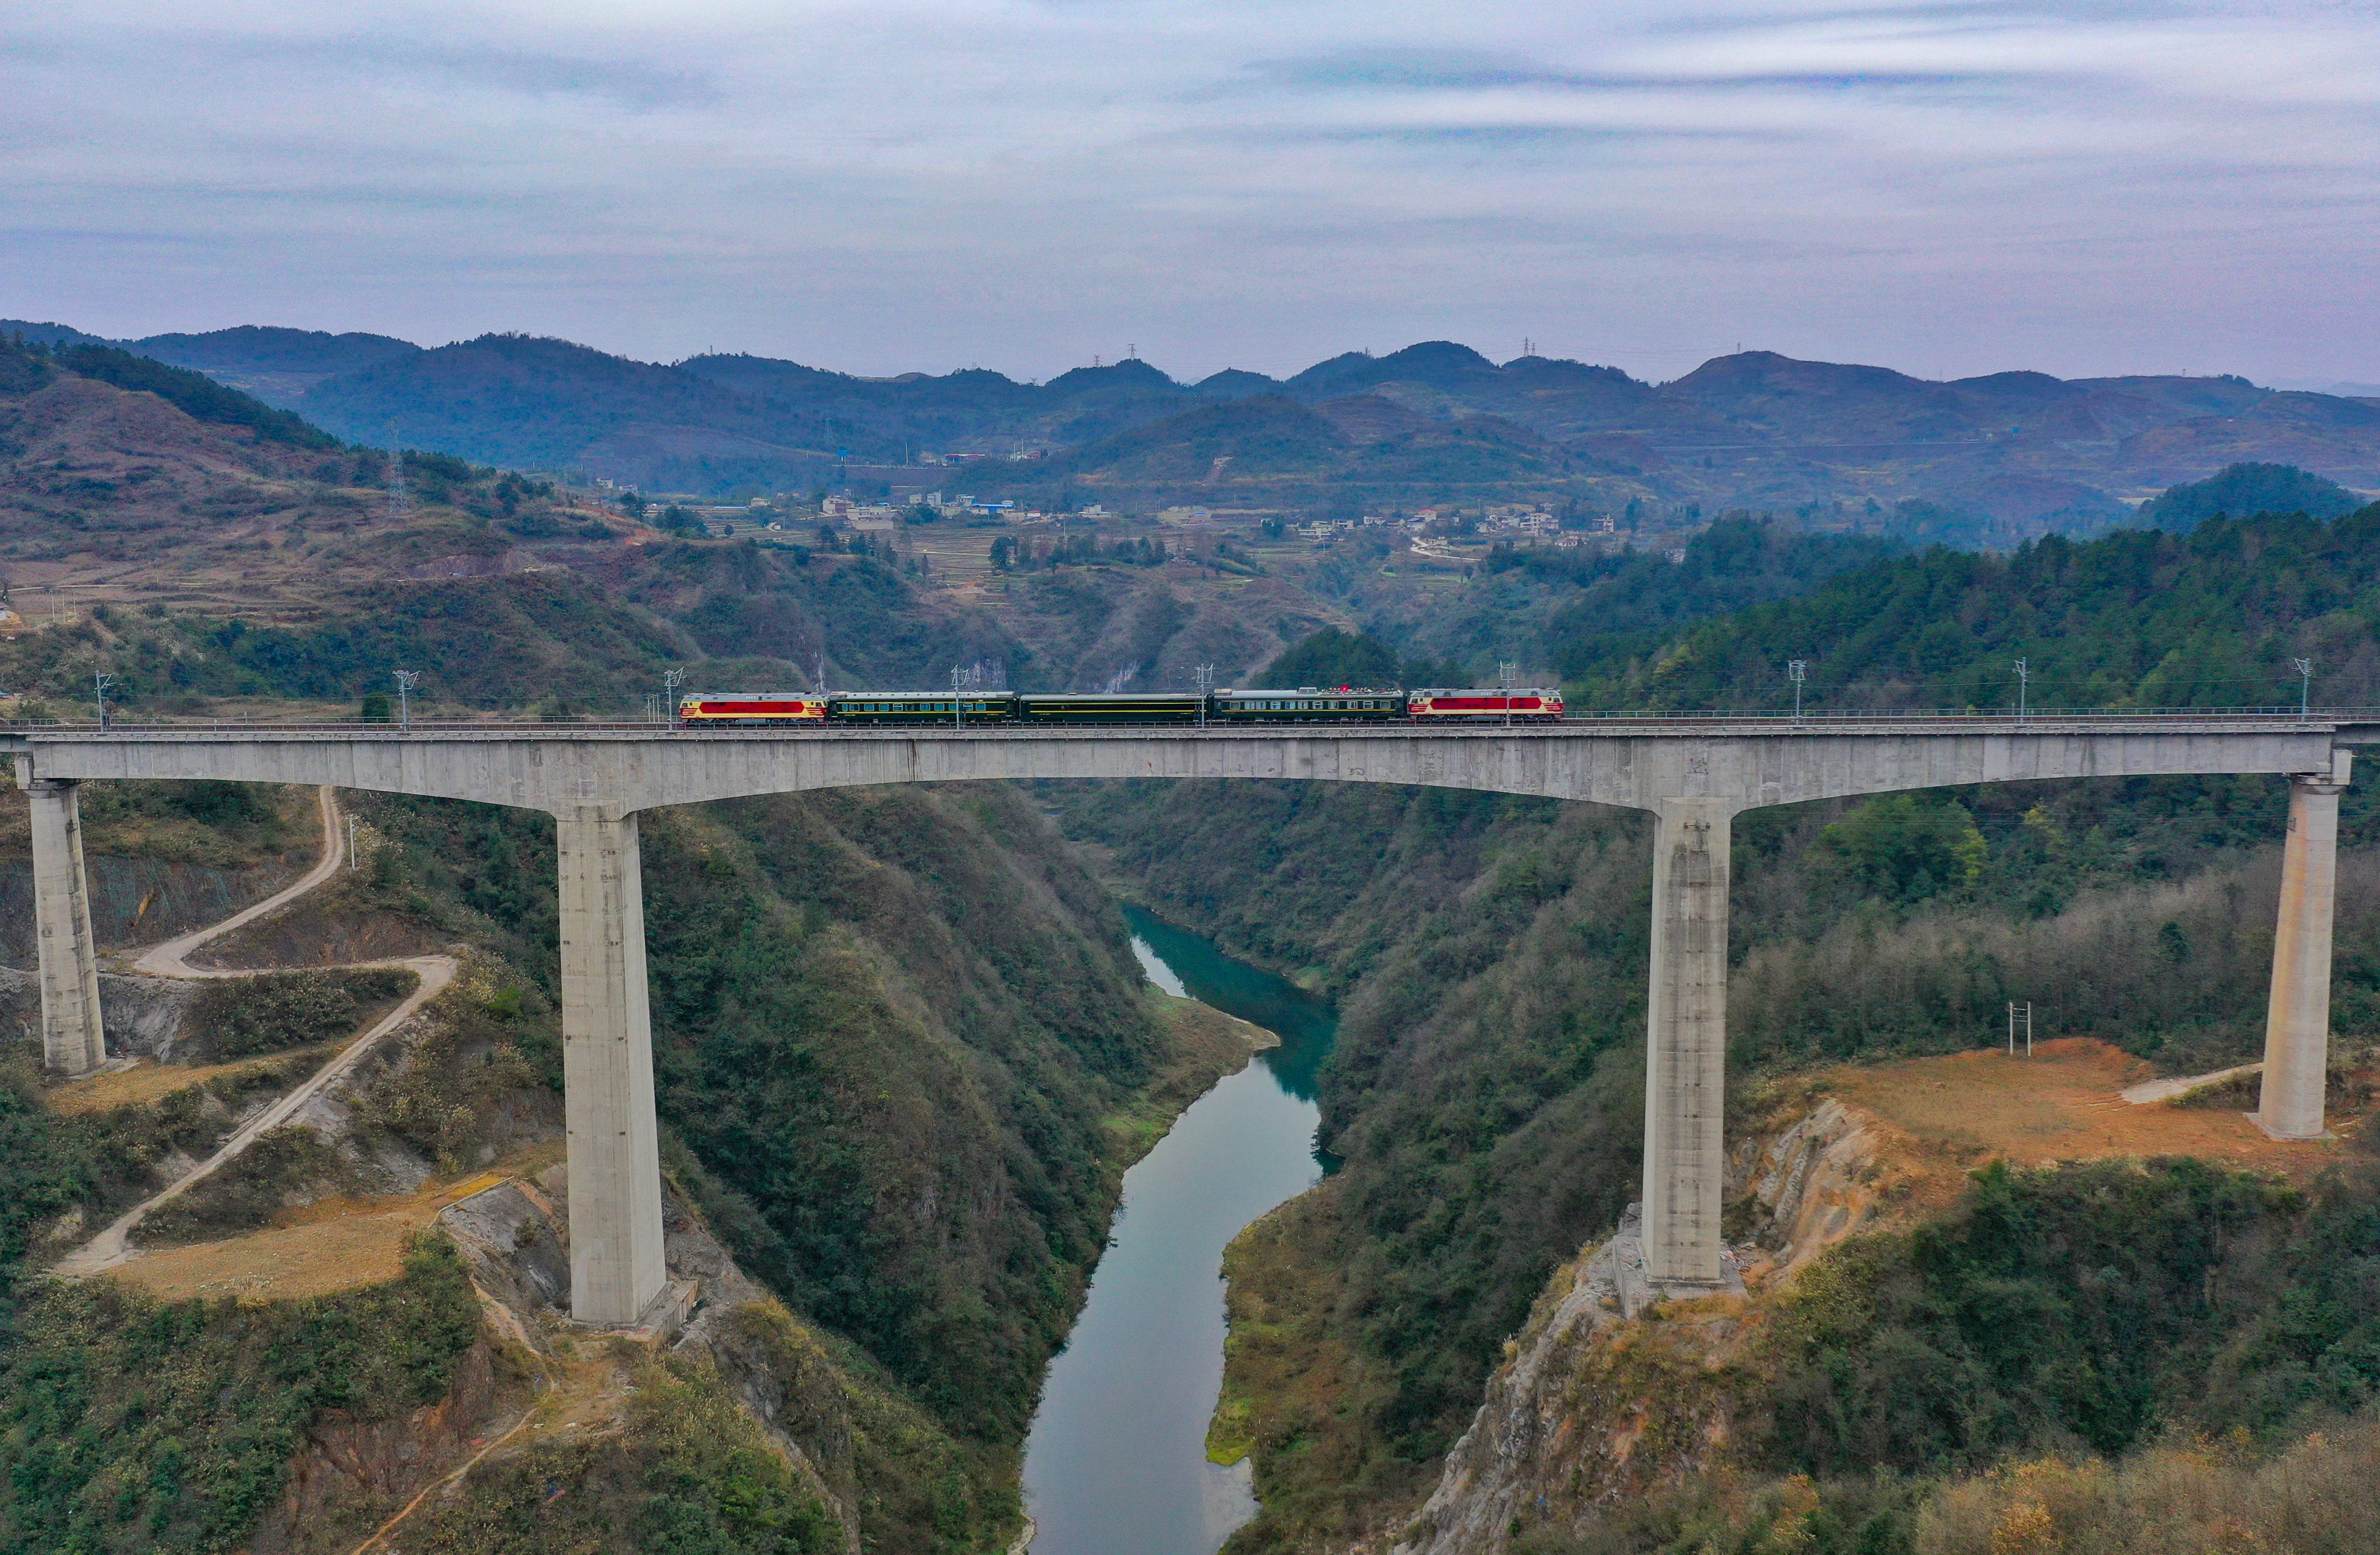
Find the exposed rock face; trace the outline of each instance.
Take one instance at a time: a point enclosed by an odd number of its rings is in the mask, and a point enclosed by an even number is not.
[[[405,1500],[437,1476],[463,1462],[517,1401],[516,1381],[496,1346],[484,1337],[459,1360],[447,1398],[406,1415],[381,1421],[359,1420],[345,1411],[327,1411],[309,1433],[307,1444],[292,1462],[280,1499],[247,1548],[251,1555],[278,1555],[321,1548],[326,1523],[347,1523],[357,1540],[370,1533],[378,1518],[358,1511]]]
[[[532,1179],[511,1178],[443,1209],[437,1222],[464,1258],[485,1323],[481,1339],[461,1361],[447,1398],[398,1418],[369,1423],[334,1410],[318,1420],[291,1465],[281,1497],[248,1548],[251,1555],[308,1555],[352,1548],[395,1510],[490,1449],[492,1464],[505,1452],[577,1437],[606,1437],[621,1430],[627,1376],[605,1341],[568,1324],[569,1270],[566,1168],[556,1166]],[[710,1359],[794,1467],[805,1488],[835,1512],[848,1555],[861,1555],[853,1425],[830,1360],[813,1335],[787,1317],[674,1193],[665,1193],[665,1230],[670,1276],[694,1284],[700,1300],[681,1331],[625,1335],[625,1341]],[[508,1440],[506,1435],[527,1420],[537,1429]]]
[[[285,885],[296,870],[277,860],[261,867],[235,868],[157,858],[125,858],[88,853],[86,869],[93,931],[100,947],[108,950],[156,943],[226,917]],[[0,869],[0,958],[27,969],[35,965],[30,869]]]
[[[186,1013],[199,985],[177,979],[101,973],[100,978],[103,1019],[112,1057],[136,1053],[166,1060],[182,1034]],[[33,971],[0,965],[0,1044],[19,1041],[40,1043],[41,1012],[38,978]]]
[[[1504,1555],[1518,1527],[1558,1522],[1698,1467],[1727,1441],[1732,1427],[1730,1373],[1748,1330],[1745,1297],[1723,1295],[1670,1306],[1658,1324],[1632,1323],[1623,1313],[1636,1227],[1626,1221],[1616,1234],[1556,1271],[1493,1379],[1471,1428],[1449,1453],[1439,1488],[1391,1546],[1391,1555]],[[1765,1223],[1756,1240],[1733,1249],[1747,1286],[1755,1292],[1789,1276],[1817,1253],[1873,1221],[1880,1203],[1880,1127],[1865,1115],[1829,1098],[1777,1130],[1752,1135],[1730,1152],[1730,1198],[1751,1197]]]
[[[187,1013],[201,986],[184,979],[103,973],[100,978],[103,1021],[112,1055],[139,1053],[162,1061],[169,1059],[184,1030]],[[31,989],[36,1020],[38,1016],[38,987]]]

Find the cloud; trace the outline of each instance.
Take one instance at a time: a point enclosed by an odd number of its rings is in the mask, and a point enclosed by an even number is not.
[[[887,4],[67,4],[14,23],[0,54],[0,311],[120,334],[264,321],[387,331],[431,341],[519,327],[662,359],[718,345],[875,372],[983,363],[1038,377],[1132,344],[1175,371],[1292,368],[1345,348],[1451,335],[1506,357],[1525,333],[1548,348],[1666,378],[1741,340],[1802,355],[1884,361],[1913,371],[2224,370],[2302,378],[2380,376],[2373,265],[2380,11],[2363,5],[1669,3],[1493,0],[1460,7],[1387,7],[1329,0],[892,0]]]

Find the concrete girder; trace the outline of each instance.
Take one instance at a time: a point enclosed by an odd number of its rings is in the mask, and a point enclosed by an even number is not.
[[[164,778],[293,783],[455,798],[563,812],[587,803],[633,810],[781,792],[909,782],[1059,778],[1256,778],[1453,787],[1652,809],[1671,797],[1732,798],[1740,809],[1889,791],[2033,779],[2328,771],[2330,728],[2280,721],[2251,727],[2134,718],[2103,723],[2008,725],[1985,731],[1864,730],[1713,732],[1691,720],[1671,733],[1619,732],[1589,723],[1535,729],[1415,733],[1397,726],[1335,731],[899,731],[829,732],[503,729],[481,731],[64,731],[26,736],[42,776],[77,779]]]
[[[21,780],[183,779],[313,784],[541,808],[558,817],[576,1315],[593,1323],[632,1322],[664,1280],[636,811],[788,791],[912,782],[1086,778],[1251,778],[1466,788],[1652,810],[1656,820],[1644,1245],[1656,1288],[1695,1291],[1718,1284],[1730,835],[1735,812],[1815,799],[2015,780],[2271,772],[2322,780],[2293,788],[2292,855],[2301,884],[2284,900],[2283,941],[2295,947],[2286,1018],[2277,949],[2274,1032],[2289,1031],[2281,1073],[2301,1075],[2312,1052],[2317,1132],[2337,787],[2333,743],[2374,734],[2289,719],[2195,717],[1961,721],[1951,726],[1728,726],[1711,720],[1418,732],[1401,727],[1303,730],[772,731],[488,727],[485,730],[82,730],[29,732],[10,740]],[[79,842],[71,869],[37,868],[37,894],[83,901]],[[72,1011],[73,978],[52,979],[44,963],[44,1008]],[[2295,1127],[2301,1106],[2274,1101],[2265,1110]]]

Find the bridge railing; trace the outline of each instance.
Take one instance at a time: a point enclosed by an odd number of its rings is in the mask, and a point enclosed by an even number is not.
[[[2246,720],[2319,723],[2380,723],[2380,707],[2289,707],[2065,708],[2061,707],[1920,709],[1804,709],[1801,712],[1767,708],[1672,710],[1571,710],[1558,722],[1562,724],[1756,723],[1787,726],[2095,722]],[[0,736],[64,732],[143,734],[230,733],[414,734],[488,733],[511,729],[648,732],[687,728],[666,720],[604,720],[589,718],[413,719],[408,724],[359,720],[297,721],[110,718],[104,725],[90,719],[0,723]],[[1090,728],[1218,735],[1253,729],[1285,731],[1312,725],[1305,721],[1266,723],[1233,722],[1203,725],[1142,723],[1036,725],[967,723],[963,733],[1074,733]],[[937,724],[773,726],[787,732],[814,735],[931,731]],[[1489,713],[1478,719],[1414,725],[1444,731],[1500,732],[1506,727]],[[1548,728],[1548,722],[1521,719],[1511,726],[1514,734]],[[1383,721],[1349,721],[1345,727],[1380,727]]]

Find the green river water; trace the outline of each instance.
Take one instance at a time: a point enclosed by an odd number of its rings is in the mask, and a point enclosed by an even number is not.
[[[1210,1555],[1256,1509],[1245,1463],[1227,1469],[1208,1463],[1203,1442],[1220,1384],[1225,1328],[1220,1260],[1225,1245],[1249,1222],[1318,1182],[1326,1166],[1315,1148],[1317,1072],[1336,1034],[1331,1007],[1280,978],[1222,954],[1210,942],[1127,906],[1135,949],[1153,982],[1279,1033],[1283,1044],[1220,1082],[1185,1111],[1164,1139],[1125,1174],[1122,1207],[1075,1330],[1051,1367],[1027,1445],[1024,1476],[1028,1512],[1037,1526],[1032,1555]]]

